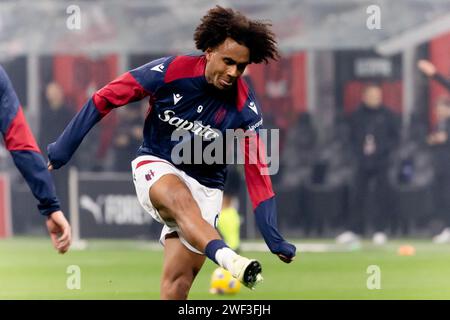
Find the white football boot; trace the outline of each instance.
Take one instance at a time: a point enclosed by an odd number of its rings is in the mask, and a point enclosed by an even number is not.
[[[257,284],[262,282],[263,278],[261,274],[262,270],[261,264],[256,260],[252,259],[248,259],[239,255],[235,255],[237,256],[233,260],[231,270],[229,270],[233,276],[235,278],[241,282],[245,286],[253,290]]]

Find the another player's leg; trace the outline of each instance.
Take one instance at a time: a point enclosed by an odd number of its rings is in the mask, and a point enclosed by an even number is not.
[[[218,233],[216,229],[203,219],[200,208],[186,185],[178,176],[171,174],[167,174],[162,177],[150,187],[149,196],[151,202],[163,220],[167,222],[175,221],[181,230],[181,234],[186,241],[199,251],[204,253],[213,261],[231,272],[233,276],[239,280],[248,287],[253,288],[256,284],[262,280],[260,263],[255,260],[251,260],[238,255],[225,244]]]
[[[161,282],[161,299],[171,299],[182,300],[187,299],[189,291],[196,276],[200,270],[205,260],[205,256],[193,252],[184,245],[181,242],[176,232],[166,235],[165,241],[163,270]]]

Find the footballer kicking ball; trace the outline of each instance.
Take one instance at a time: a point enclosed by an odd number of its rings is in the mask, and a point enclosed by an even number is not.
[[[211,278],[210,289],[210,293],[215,294],[219,294],[223,295],[228,294],[235,294],[239,292],[241,288],[241,283],[236,279],[232,276],[230,272],[220,267],[215,269],[213,273]]]

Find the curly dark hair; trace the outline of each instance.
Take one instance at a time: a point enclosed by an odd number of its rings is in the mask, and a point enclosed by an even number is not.
[[[259,63],[263,62],[267,63],[269,59],[277,60],[279,57],[275,35],[270,28],[273,24],[259,20],[251,20],[239,12],[232,9],[218,6],[209,10],[205,16],[201,19],[201,23],[197,27],[194,34],[194,39],[197,49],[205,51],[209,48],[215,48],[224,42],[229,37],[248,48],[250,52],[250,63]]]

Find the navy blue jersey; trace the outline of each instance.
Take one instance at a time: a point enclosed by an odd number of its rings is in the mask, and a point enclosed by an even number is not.
[[[56,211],[60,210],[60,205],[55,193],[54,185],[44,159],[28,125],[16,94],[8,77],[4,69],[0,66],[0,130],[3,136],[7,150],[9,150],[13,158],[15,164],[27,182],[35,198],[39,201],[38,207],[42,215],[48,215]]]
[[[212,141],[219,134],[225,137],[227,129],[247,128],[262,124],[261,114],[253,94],[249,90],[243,80],[238,80],[236,87],[224,93],[208,84],[204,75],[204,71],[206,60],[204,56],[196,57],[182,56],[161,59],[132,71],[131,74],[147,91],[152,93],[151,108],[144,125],[144,142],[138,152],[139,155],[153,155],[169,161],[173,160],[171,153],[178,141],[170,139],[174,130],[182,130],[189,132],[192,139],[196,136],[204,139],[202,151],[209,144],[205,141]],[[219,164],[214,163],[209,165],[201,164],[194,164],[191,160],[188,164],[184,163],[176,164],[177,167],[207,187],[223,189],[226,171],[225,161]],[[183,143],[194,144],[189,143],[189,139],[184,139]]]
[[[183,130],[192,136],[200,136],[206,140],[214,139],[220,131],[225,137],[225,129],[236,129],[251,130],[256,133],[250,139],[259,139],[257,133],[262,124],[261,111],[253,93],[243,79],[239,78],[233,89],[221,92],[208,83],[205,76],[206,58],[203,54],[198,56],[175,56],[158,59],[126,73],[97,91],[70,123],[55,143],[48,145],[49,158],[55,169],[67,163],[85,136],[93,126],[113,109],[144,98],[149,98],[150,110],[146,118],[143,131],[144,139],[137,155],[153,155],[169,161],[205,186],[223,189],[226,176],[226,164],[176,164],[170,154],[178,141],[172,141],[172,133],[176,130]],[[274,195],[269,175],[262,174],[266,165],[263,160],[248,153],[249,148],[244,148],[247,152],[246,159],[253,157],[254,161],[245,161],[246,180],[250,196],[257,215],[261,217],[259,225],[264,237],[276,242],[283,241],[276,228],[275,206],[273,202]]]

